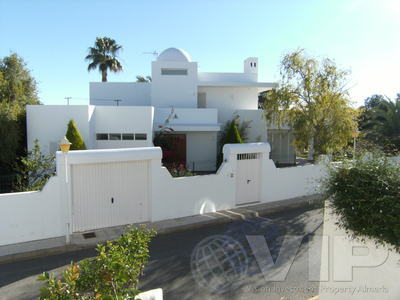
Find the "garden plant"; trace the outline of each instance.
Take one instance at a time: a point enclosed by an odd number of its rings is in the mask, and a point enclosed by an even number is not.
[[[154,231],[143,226],[139,227],[132,227],[128,232],[123,234],[120,238],[112,241],[108,241],[104,244],[99,244],[96,249],[98,254],[95,257],[83,260],[78,263],[72,263],[63,273],[61,279],[57,279],[54,275],[46,272],[39,276],[39,280],[44,281],[44,285],[41,289],[39,299],[55,299],[59,300],[66,299],[134,299],[140,292],[138,288],[139,283],[139,279],[143,272],[144,267],[149,258],[149,243],[156,233]]]
[[[379,153],[368,153],[360,155],[353,160],[344,162],[331,168],[323,182],[323,191],[326,197],[331,200],[331,205],[335,214],[339,217],[337,224],[353,237],[363,240],[367,238],[371,238],[378,244],[385,245],[400,252],[400,224],[399,220],[400,212],[400,165],[392,158],[386,156],[378,152]]]

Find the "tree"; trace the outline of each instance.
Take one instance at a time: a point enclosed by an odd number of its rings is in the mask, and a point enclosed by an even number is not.
[[[276,122],[279,126],[286,124],[293,128],[296,146],[298,150],[309,149],[309,158],[314,160],[314,154],[321,154],[336,151],[346,146],[357,128],[356,117],[358,112],[351,107],[346,87],[348,72],[338,69],[333,60],[325,59],[319,61],[304,54],[304,50],[300,49],[284,56],[281,65],[281,79],[279,85],[268,93],[264,93],[264,101],[261,101],[267,120],[271,122]]]
[[[28,104],[40,104],[37,94],[36,82],[30,73],[23,59],[14,53],[0,60],[0,150],[0,168],[2,173],[10,172],[17,156],[26,155],[26,113],[25,106]]]
[[[3,102],[18,104],[22,106],[29,104],[40,104],[37,94],[36,82],[27,68],[24,60],[15,53],[5,57],[0,61],[0,101]]]
[[[374,100],[373,104],[364,111],[362,121],[362,128],[366,133],[366,137],[378,143],[383,144],[386,148],[392,144],[400,151],[400,94],[397,94],[397,98],[393,101],[386,97],[374,97],[369,98],[368,104],[370,104],[372,98]]]
[[[243,141],[240,135],[238,126],[236,122],[236,120],[233,120],[229,122],[228,121],[226,133],[222,141],[222,146],[226,144],[243,143]]]
[[[388,99],[388,98],[382,95],[375,94],[368,98],[364,100],[364,106],[360,107],[361,111],[361,112],[358,119],[358,125],[360,130],[363,131],[368,131],[370,128],[372,124],[370,123],[373,116],[373,113],[376,108]]]
[[[70,150],[85,150],[87,149],[83,139],[77,127],[76,123],[72,120],[70,120],[68,124],[68,128],[66,134],[67,139],[71,142],[71,145]]]
[[[121,63],[117,58],[118,57],[118,53],[122,48],[122,46],[118,45],[115,40],[107,37],[102,37],[104,38],[97,37],[95,42],[94,47],[89,47],[89,53],[85,59],[90,62],[88,66],[88,71],[90,71],[98,68],[102,75],[102,82],[107,82],[107,72],[111,71],[116,73],[123,70]]]
[[[55,157],[52,155],[43,155],[40,150],[38,140],[34,140],[34,147],[32,151],[28,152],[27,156],[21,157],[15,166],[15,170],[17,174],[16,179],[14,186],[14,190],[19,192],[26,191],[30,191],[41,190],[51,176],[55,174]]]
[[[137,79],[136,82],[151,82],[152,80],[151,76],[147,76],[145,77],[138,75],[137,74],[136,79]]]
[[[219,153],[218,151],[217,160],[217,167],[219,167],[222,162],[223,158],[223,155],[222,150],[224,145],[226,144],[230,144],[243,143],[243,140],[240,134],[239,123],[239,119],[237,116],[235,119],[226,122],[224,129],[220,138]],[[246,125],[245,124],[242,128],[243,132],[246,134],[247,127],[245,127]]]

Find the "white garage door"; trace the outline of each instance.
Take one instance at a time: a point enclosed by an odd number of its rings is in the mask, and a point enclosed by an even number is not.
[[[102,228],[142,222],[148,221],[148,192],[149,186],[148,165],[148,161],[134,161],[132,162],[120,162],[73,165],[71,170],[72,184],[72,200],[73,232],[79,232]]]

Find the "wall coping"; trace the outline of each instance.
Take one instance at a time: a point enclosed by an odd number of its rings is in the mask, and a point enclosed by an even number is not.
[[[246,153],[269,153],[271,148],[270,147],[269,143],[259,142],[261,143],[253,143],[233,144],[225,144],[223,147],[223,154],[228,156],[237,154]]]
[[[141,147],[139,148],[106,149],[86,150],[76,150],[70,151],[67,155],[68,164],[74,164],[97,163],[107,162],[130,161],[161,159],[162,157],[162,152],[160,147]],[[56,155],[57,157],[57,161],[63,163],[64,159],[64,155],[61,151],[57,151]]]

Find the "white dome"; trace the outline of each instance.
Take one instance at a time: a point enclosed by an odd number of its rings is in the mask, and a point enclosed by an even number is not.
[[[187,62],[191,62],[191,58],[189,54],[185,51],[181,49],[175,48],[169,48],[165,50],[158,56],[157,61],[174,61]]]

